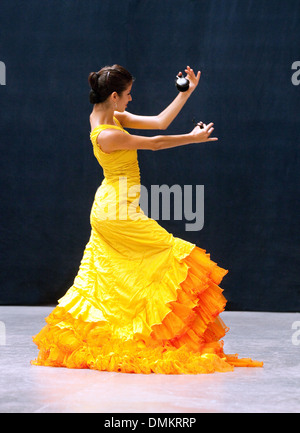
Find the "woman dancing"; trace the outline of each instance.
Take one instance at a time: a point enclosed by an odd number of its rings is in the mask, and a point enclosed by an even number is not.
[[[156,151],[189,144],[215,141],[213,123],[197,125],[190,133],[179,135],[158,135],[150,137],[129,134],[124,128],[149,129],[166,129],[178,114],[199,83],[200,71],[196,74],[188,65],[185,71],[190,84],[188,92],[179,93],[170,105],[157,116],[139,116],[125,110],[131,100],[132,76],[127,70],[118,65],[105,67],[89,75],[90,101],[94,106],[90,116],[91,130],[90,136],[95,156],[103,170],[104,178],[96,193],[91,212],[91,236],[85,248],[81,263],[73,284],[46,319],[47,325],[33,338],[39,349],[38,358],[31,363],[35,365],[91,369],[132,373],[194,374],[232,371],[235,366],[261,366],[262,362],[223,353],[223,338],[228,329],[219,316],[225,308],[226,300],[219,285],[228,271],[218,266],[205,251],[194,244],[174,236],[162,227],[153,219],[147,217],[139,206],[140,190],[140,173],[136,150],[151,150]]]

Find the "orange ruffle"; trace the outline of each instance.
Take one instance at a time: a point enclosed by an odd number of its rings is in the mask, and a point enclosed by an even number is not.
[[[151,334],[143,337],[138,333],[135,339],[115,338],[113,330],[107,321],[95,322],[88,322],[79,318],[75,318],[63,307],[57,306],[46,319],[47,325],[33,338],[39,349],[38,359],[32,361],[32,365],[38,365],[73,368],[87,368],[105,371],[112,371],[130,373],[195,374],[232,371],[234,366],[257,367],[263,366],[262,362],[253,361],[248,358],[239,359],[237,355],[225,355],[223,351],[223,341],[219,340],[229,331],[219,315],[225,309],[226,301],[219,285],[228,271],[217,266],[204,251],[196,246],[186,258],[182,259],[188,267],[187,278],[179,285],[176,301],[168,303],[169,311],[163,318],[161,323],[153,325]]]

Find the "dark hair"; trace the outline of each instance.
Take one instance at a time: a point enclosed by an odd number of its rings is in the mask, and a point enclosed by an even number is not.
[[[88,81],[91,88],[89,97],[92,104],[103,103],[115,90],[119,95],[135,80],[132,76],[126,69],[119,65],[116,64],[112,66],[106,66],[102,68],[99,72],[92,72],[89,74]]]

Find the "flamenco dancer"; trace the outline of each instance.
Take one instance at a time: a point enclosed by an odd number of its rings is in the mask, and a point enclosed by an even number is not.
[[[198,85],[201,73],[196,74],[188,65],[185,70],[190,88],[185,92],[180,92],[170,105],[157,116],[144,116],[132,114],[126,110],[131,98],[133,76],[120,65],[105,66],[98,72],[91,72],[88,78],[90,86],[90,102],[94,105],[90,117],[91,131],[90,136],[95,156],[103,170],[104,178],[95,195],[90,217],[91,233],[76,277],[72,286],[60,300],[46,320],[46,324],[33,339],[39,350],[35,365],[99,370],[129,373],[194,374],[232,371],[235,366],[255,367],[262,366],[262,362],[223,353],[223,338],[228,329],[219,316],[225,309],[226,300],[219,285],[228,271],[218,266],[205,251],[194,244],[172,235],[152,219],[147,217],[139,206],[140,188],[140,173],[136,150],[151,150],[156,151],[189,144],[215,141],[213,123],[198,124],[189,134],[145,136],[132,135],[124,128],[137,129],[166,129],[175,118]]]

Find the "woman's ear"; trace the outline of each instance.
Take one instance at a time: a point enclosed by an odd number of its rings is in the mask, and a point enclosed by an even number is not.
[[[112,102],[115,102],[113,103],[117,102],[118,98],[118,94],[115,90],[111,95],[110,97],[111,97]]]

